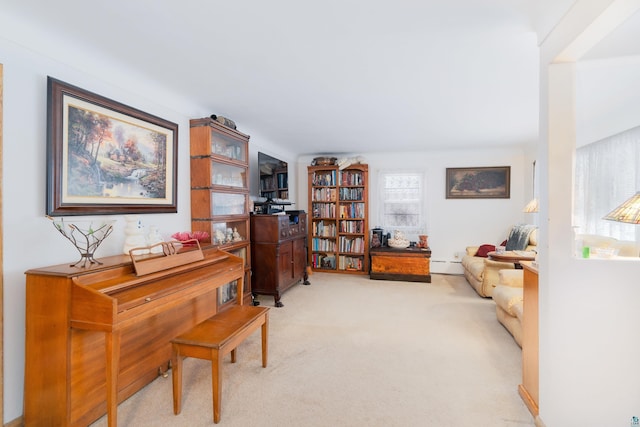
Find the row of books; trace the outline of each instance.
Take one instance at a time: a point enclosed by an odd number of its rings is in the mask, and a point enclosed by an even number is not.
[[[364,267],[363,257],[357,257],[340,255],[338,259],[338,269],[343,270],[353,270],[362,271]]]
[[[316,188],[312,190],[312,201],[321,201],[336,202],[336,188]]]
[[[340,176],[340,181],[341,185],[364,185],[363,174],[360,172],[345,171],[341,171]]]
[[[312,185],[317,186],[335,186],[336,180],[336,171],[334,170],[332,171],[328,171],[314,172],[312,176]]]
[[[348,204],[340,204],[339,209],[340,218],[365,218],[366,212],[366,208],[364,203],[353,202]]]
[[[364,238],[360,237],[351,238],[342,236],[339,239],[339,251],[345,253],[364,253],[365,245]]]
[[[331,222],[318,221],[314,221],[312,226],[313,230],[313,236],[328,237],[336,237],[336,227],[335,223]]]
[[[336,260],[335,255],[331,254],[313,254],[311,260],[311,264],[313,268],[317,268],[336,269]]]
[[[336,205],[331,203],[312,203],[313,215],[314,218],[330,218],[335,217],[336,211]]]
[[[321,251],[334,252],[336,248],[336,244],[335,240],[328,239],[315,237],[311,241],[312,251]]]
[[[364,233],[364,221],[360,220],[340,220],[340,232],[345,233]]]
[[[340,188],[340,201],[359,201],[363,199],[363,188],[359,187],[357,188]]]

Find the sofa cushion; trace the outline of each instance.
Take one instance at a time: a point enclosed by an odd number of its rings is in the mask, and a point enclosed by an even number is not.
[[[508,286],[498,285],[493,289],[492,297],[496,304],[512,316],[517,317],[519,311],[521,316],[522,307],[517,307],[523,305],[523,288],[516,288]]]
[[[496,250],[496,246],[489,244],[484,244],[479,247],[477,252],[476,252],[475,256],[480,257],[488,257],[488,253]]]

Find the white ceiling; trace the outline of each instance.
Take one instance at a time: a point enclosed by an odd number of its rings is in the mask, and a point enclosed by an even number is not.
[[[297,0],[243,1],[186,0],[166,2],[147,0],[116,0],[95,2],[83,0],[5,0],[1,8],[49,33],[81,43],[100,55],[129,66],[209,111],[235,120],[240,131],[254,130],[270,141],[298,154],[388,151],[470,147],[477,144],[499,146],[528,143],[538,139],[538,36],[543,37],[570,7],[574,0],[329,0],[309,3]],[[611,49],[602,45],[602,53],[594,49],[594,58]]]

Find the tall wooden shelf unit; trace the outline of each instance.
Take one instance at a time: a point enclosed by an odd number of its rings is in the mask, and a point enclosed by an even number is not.
[[[207,242],[245,260],[244,295],[245,303],[251,303],[251,273],[250,242],[248,168],[249,136],[225,126],[210,118],[190,120],[191,212],[191,231],[205,231],[211,236]],[[222,309],[235,300],[237,290],[230,286],[220,289],[217,302]]]
[[[368,193],[368,164],[357,164],[341,170],[336,166],[308,166],[309,212],[311,216],[309,227],[309,264],[314,271],[362,274],[369,274]]]

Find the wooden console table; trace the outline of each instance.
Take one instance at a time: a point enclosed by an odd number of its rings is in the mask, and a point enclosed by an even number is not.
[[[431,251],[429,247],[425,249],[413,247],[403,249],[399,249],[387,247],[370,248],[371,265],[370,274],[370,279],[422,282],[431,283],[430,266]]]
[[[523,262],[523,297],[524,303],[522,351],[522,372],[523,376],[522,381],[518,388],[520,396],[534,417],[538,416],[539,410],[539,352],[538,323],[538,268],[530,262]]]

